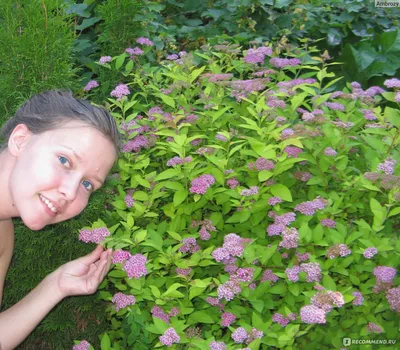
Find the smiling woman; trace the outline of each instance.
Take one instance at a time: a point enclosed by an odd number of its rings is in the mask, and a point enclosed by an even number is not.
[[[116,160],[121,143],[120,136],[113,118],[103,109],[93,106],[87,101],[75,99],[70,92],[58,91],[51,91],[35,96],[23,105],[3,127],[2,132],[6,142],[0,149],[0,241],[0,304],[5,276],[11,259],[14,240],[14,233],[12,218],[19,217],[30,230],[39,230],[50,224],[61,222],[77,216],[86,207],[91,193],[101,187],[108,173]],[[111,263],[111,250],[104,251],[99,245],[91,254],[63,265],[47,277],[30,293],[18,303],[0,314],[0,343],[5,350],[15,348],[59,301],[68,296],[94,293],[108,271]]]

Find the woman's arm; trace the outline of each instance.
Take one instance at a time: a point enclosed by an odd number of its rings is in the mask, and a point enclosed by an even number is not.
[[[54,306],[64,298],[73,295],[80,295],[93,294],[107,273],[111,263],[111,250],[103,251],[103,247],[99,246],[93,252],[88,255],[65,264],[49,275],[34,289],[18,303],[0,314],[0,344],[2,350],[12,350],[25,339]]]

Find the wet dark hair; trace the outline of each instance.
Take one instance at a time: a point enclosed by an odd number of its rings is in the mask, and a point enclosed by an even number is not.
[[[65,123],[71,121],[81,121],[95,128],[113,143],[118,154],[121,148],[122,140],[115,121],[111,115],[104,109],[93,105],[86,100],[75,98],[71,91],[61,90],[52,90],[34,96],[30,99],[17,110],[14,116],[5,123],[2,128],[1,133],[6,142],[0,146],[0,152],[7,148],[7,144],[10,136],[17,125],[22,124],[26,125],[33,134],[39,134],[47,131],[56,129]]]

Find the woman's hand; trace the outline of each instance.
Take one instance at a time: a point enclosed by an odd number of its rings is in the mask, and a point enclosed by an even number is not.
[[[54,273],[56,276],[57,286],[62,297],[77,295],[84,295],[93,294],[97,289],[99,285],[109,271],[112,259],[112,250],[110,249],[103,251],[102,246],[98,245],[94,251],[87,255],[60,266]]]

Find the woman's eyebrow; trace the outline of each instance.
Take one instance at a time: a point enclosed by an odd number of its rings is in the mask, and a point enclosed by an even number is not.
[[[82,161],[82,156],[78,153],[72,148],[68,146],[64,145],[60,145],[63,147],[71,151],[72,151],[76,158],[80,161]],[[97,175],[93,175],[93,177],[99,184],[100,182],[100,187],[104,185],[104,183]]]
[[[76,158],[80,161],[82,161],[82,156],[76,152],[73,148],[69,147],[70,146],[60,145],[63,147],[73,152]]]

